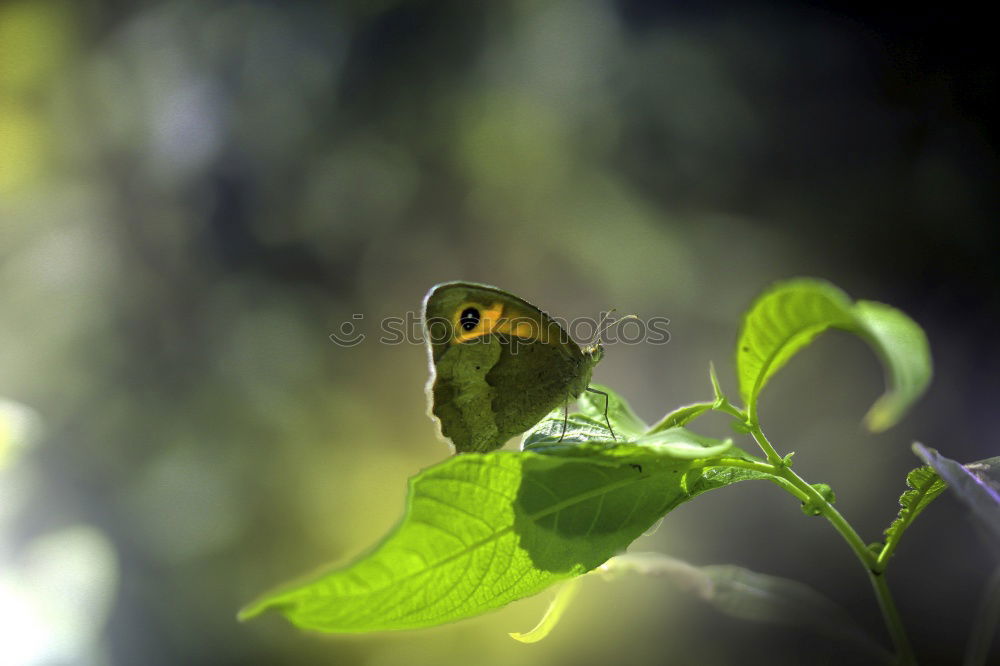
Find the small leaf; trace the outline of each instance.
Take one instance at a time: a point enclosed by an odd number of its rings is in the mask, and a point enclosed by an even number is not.
[[[715,404],[712,402],[701,402],[677,408],[665,416],[649,430],[649,433],[654,433],[671,428],[685,425],[692,421],[702,414],[712,409]]]
[[[897,542],[902,534],[913,521],[946,487],[944,483],[930,466],[924,466],[910,471],[907,475],[906,482],[908,488],[901,496],[899,501],[900,507],[897,517],[884,532],[888,543]]]
[[[836,498],[833,490],[828,484],[822,483],[810,484],[828,504],[833,504]],[[818,503],[810,501],[802,503],[802,512],[809,516],[818,516],[822,514],[823,506]]]
[[[713,458],[727,452],[732,446],[732,439],[721,440],[697,434],[685,428],[677,427],[641,436],[631,440],[586,439],[586,434],[592,426],[589,418],[574,414],[569,420],[566,434],[560,441],[561,419],[542,422],[525,440],[524,450],[554,455],[578,457],[588,456],[598,453],[605,458],[639,458],[652,454],[682,460]]]
[[[864,422],[871,431],[881,431],[895,424],[924,391],[931,378],[931,361],[927,341],[921,328],[902,312],[883,304],[865,301],[855,304],[840,290],[826,282],[810,279],[799,279],[780,283],[765,292],[753,303],[744,317],[736,348],[736,362],[741,395],[752,419],[756,417],[758,396],[771,377],[799,351],[827,328],[837,328],[859,335],[873,347],[887,368],[887,390],[868,412]]]
[[[658,454],[683,459],[707,458],[722,454],[732,445],[732,439],[721,440],[702,436],[682,427],[662,427],[664,420],[646,433],[646,426],[635,416],[625,399],[609,388],[600,386],[609,396],[609,419],[617,431],[616,439],[612,439],[603,420],[604,397],[599,395],[580,400],[584,413],[576,413],[566,416],[561,409],[554,410],[526,434],[522,442],[522,449],[553,454],[585,455],[578,445],[584,443],[602,442],[600,449],[614,450],[613,456],[630,456],[637,453],[624,445],[633,444],[655,450]]]
[[[781,477],[765,472],[740,466],[740,462],[762,463],[766,463],[734,446],[726,451],[725,455],[700,461],[701,473],[699,477],[688,482],[687,488],[692,498],[698,494],[748,480],[767,480],[780,486],[784,483]]]
[[[994,457],[964,465],[941,455],[934,449],[926,447],[919,443],[913,443],[913,451],[937,472],[937,473],[957,495],[961,501],[967,505],[993,538],[996,544],[1000,544],[1000,457]]]
[[[597,441],[614,442],[605,424],[578,413],[571,414],[565,418],[563,411],[559,409],[552,412],[524,435],[521,446],[522,450],[528,450],[542,444],[561,443],[567,444]]]
[[[510,637],[524,643],[535,643],[547,637],[555,627],[578,592],[582,577],[577,577],[562,584],[556,594],[539,623],[531,630],[525,633],[513,632],[509,633]]]
[[[752,429],[750,425],[743,421],[737,420],[732,420],[729,424],[731,429],[735,432],[739,434],[747,434],[751,433]]]
[[[605,424],[605,410],[607,407],[607,417],[617,436],[620,435],[627,439],[645,432],[648,426],[635,414],[627,402],[618,394],[610,388],[602,385],[594,385],[593,388],[606,394],[607,396],[591,391],[585,391],[579,396],[578,401],[583,414],[596,422]]]
[[[716,404],[723,404],[727,399],[722,390],[715,368],[714,363],[710,362],[710,381],[713,389],[713,393]]]
[[[889,656],[842,608],[805,584],[788,579],[759,573],[733,565],[695,566],[681,560],[655,553],[635,553],[614,557],[602,566],[599,571],[613,576],[628,572],[668,577],[682,590],[694,594],[724,614],[741,619],[765,623],[807,628],[819,634],[850,643],[883,661],[887,661]]]
[[[699,435],[681,426],[668,429],[642,436],[633,442],[637,445],[656,450],[665,455],[680,459],[712,458],[728,451],[732,446],[732,439],[721,440]]]

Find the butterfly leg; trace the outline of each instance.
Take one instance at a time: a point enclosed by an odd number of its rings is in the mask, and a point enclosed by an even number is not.
[[[569,396],[567,396],[564,405],[564,419],[562,431],[561,435],[558,441],[561,442],[563,439],[566,433],[568,422],[568,408]]]
[[[609,395],[605,392],[589,387],[587,387],[586,391],[605,396],[605,404],[604,417],[608,428],[614,441],[618,441],[611,426],[608,415],[609,403]]]

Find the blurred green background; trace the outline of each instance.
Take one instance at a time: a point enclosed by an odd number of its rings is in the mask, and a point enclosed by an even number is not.
[[[0,504],[0,662],[16,664],[460,664],[843,663],[843,648],[809,635],[725,618],[662,580],[590,581],[553,636],[538,645],[518,645],[505,634],[533,626],[551,593],[473,620],[427,631],[335,638],[302,634],[274,616],[238,625],[236,609],[277,582],[366,551],[401,515],[407,477],[449,454],[425,414],[426,359],[420,346],[378,344],[378,320],[415,311],[429,286],[451,278],[493,283],[563,317],[594,316],[605,308],[671,318],[669,345],[612,345],[594,378],[625,394],[648,422],[681,404],[710,397],[709,360],[735,395],[731,358],[739,315],[758,291],[777,279],[806,274],[830,279],[851,294],[900,306],[927,329],[936,361],[935,384],[914,413],[885,435],[868,435],[858,421],[882,388],[881,369],[862,341],[830,333],[777,377],[762,400],[761,419],[779,450],[793,451],[803,476],[834,485],[842,512],[872,541],[893,517],[916,438],[963,462],[996,455],[1000,360],[995,348],[998,315],[996,78],[989,21],[961,2],[909,16],[833,3],[476,2],[79,2],[0,3],[0,397]],[[868,581],[836,533],[770,484],[741,484],[683,506],[636,546],[703,564],[731,563],[808,582],[886,641]],[[992,557],[956,500],[944,495],[917,523],[900,547],[889,578],[923,663],[955,663]],[[366,341],[348,349],[327,339],[344,321],[357,324]],[[708,420],[702,432],[727,434],[725,420]]]

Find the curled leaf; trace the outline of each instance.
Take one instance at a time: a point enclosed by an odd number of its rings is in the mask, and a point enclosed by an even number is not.
[[[736,362],[741,395],[751,416],[755,415],[759,394],[772,376],[798,352],[825,330],[835,328],[854,333],[867,341],[880,357],[886,369],[886,391],[875,403],[865,417],[866,426],[876,433],[895,424],[926,389],[932,374],[929,346],[921,328],[902,312],[884,304],[867,301],[852,303],[845,293],[828,283],[813,279],[798,279],[777,284],[759,297],[744,316],[736,350]]]

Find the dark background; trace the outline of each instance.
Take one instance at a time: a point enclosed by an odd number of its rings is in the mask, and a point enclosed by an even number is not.
[[[594,377],[625,394],[648,422],[681,404],[709,397],[707,363],[714,361],[729,393],[737,394],[731,361],[740,312],[774,280],[806,274],[829,279],[852,295],[900,306],[928,331],[937,371],[930,392],[899,426],[877,437],[860,428],[860,418],[882,389],[881,369],[862,341],[830,332],[789,365],[764,394],[760,416],[773,442],[808,480],[833,484],[841,510],[871,542],[892,519],[916,438],[963,462],[996,455],[998,271],[995,35],[984,9],[953,2],[907,14],[829,3],[383,2],[7,2],[0,5],[0,394],[9,400],[0,432],[0,630],[0,654],[14,663],[332,663],[384,665],[546,663],[844,663],[851,655],[823,638],[726,618],[661,580],[590,581],[555,633],[540,645],[520,646],[504,634],[533,626],[550,594],[453,626],[390,635],[324,638],[300,634],[275,616],[238,625],[236,609],[273,584],[364,551],[394,525],[402,510],[406,478],[448,454],[424,414],[425,354],[418,345],[380,345],[378,320],[415,311],[429,286],[453,278],[493,283],[563,317],[594,316],[607,307],[671,319],[669,345],[611,346]],[[887,640],[865,576],[835,532],[768,484],[741,484],[683,506],[633,549],[659,551],[700,564],[732,563],[806,582],[841,604],[880,641]],[[888,575],[922,663],[958,662],[985,576],[995,561],[957,501],[945,495],[907,533]],[[367,340],[354,348],[337,347],[327,337],[358,312]],[[709,419],[703,432],[724,435],[726,420]]]

